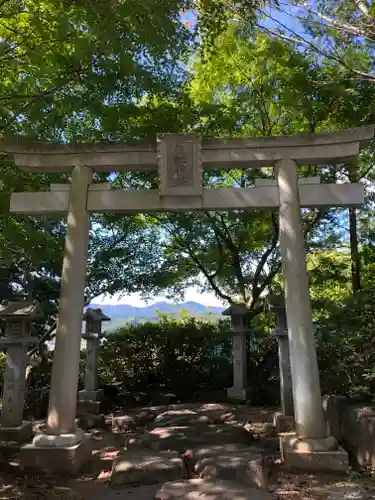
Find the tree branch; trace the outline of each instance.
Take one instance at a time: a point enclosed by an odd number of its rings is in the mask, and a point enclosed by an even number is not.
[[[375,21],[374,20],[370,13],[368,3],[364,0],[353,0],[357,7],[361,13],[363,15],[373,23]]]
[[[239,289],[243,299],[246,303],[248,300],[246,289],[246,285],[244,277],[242,272],[240,252],[238,246],[234,242],[228,229],[226,225],[222,215],[219,216],[224,228],[224,231],[221,230],[216,223],[213,217],[207,212],[206,215],[210,221],[214,231],[217,235],[226,245],[228,249],[231,253],[233,266],[238,282]]]
[[[57,320],[54,321],[54,322],[48,329],[40,338],[37,345],[32,348],[28,353],[28,357],[30,357],[38,351],[43,343],[54,338],[56,334],[54,333],[57,327]],[[84,307],[88,306],[90,303],[95,297],[91,297],[91,298],[85,300],[84,305]]]
[[[336,30],[343,31],[349,34],[356,36],[361,36],[368,39],[372,41],[374,40],[373,34],[369,34],[369,31],[367,30],[342,21],[338,21],[315,10],[307,5],[307,2],[305,2],[304,6],[308,12],[314,15],[323,21],[324,21],[324,25],[328,27]]]
[[[229,303],[233,302],[231,298],[220,290],[220,289],[215,282],[215,280],[213,276],[208,273],[206,269],[200,261],[196,255],[193,249],[188,245],[186,245],[187,250],[189,255],[194,262],[205,277],[216,294],[224,300],[228,301]]]
[[[292,33],[294,39],[291,39],[292,42],[309,48],[314,51],[318,54],[328,59],[336,62],[342,66],[354,75],[360,78],[368,81],[375,82],[375,75],[355,69],[351,67],[341,58],[334,55],[320,48],[313,43],[305,39],[295,31],[280,21],[269,14],[265,13],[264,11],[260,11],[263,15],[279,25],[282,29]],[[279,37],[285,40],[285,35],[280,35],[280,33],[272,31],[272,33]],[[271,32],[268,28],[260,27],[264,31]]]
[[[274,251],[276,249],[279,239],[279,225],[276,214],[272,213],[271,217],[273,226],[273,233],[271,241],[271,244],[263,254],[261,258],[258,263],[252,282],[252,302],[256,302],[262,292],[267,286],[259,286],[259,280],[262,272],[267,261],[269,257]],[[274,276],[273,274],[272,280]]]

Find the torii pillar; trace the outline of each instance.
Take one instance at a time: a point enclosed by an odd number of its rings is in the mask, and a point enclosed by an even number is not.
[[[336,439],[329,434],[323,411],[317,355],[314,334],[314,330],[305,253],[305,246],[302,222],[296,161],[290,160],[276,161],[275,168],[280,199],[279,217],[280,235],[280,245],[282,256],[282,266],[283,274],[292,377],[294,409],[296,432],[282,437],[280,443],[283,458],[289,468],[296,469],[347,471],[348,459],[346,452],[339,447]]]
[[[52,374],[46,434],[36,435],[32,443],[21,448],[20,467],[42,470],[46,472],[76,472],[91,454],[91,445],[83,430],[75,426],[82,323],[82,313],[84,306],[84,298],[89,230],[89,214],[86,209],[88,188],[92,180],[92,170],[85,166],[75,166],[72,171],[68,211],[66,238],[61,280],[61,285],[58,320]]]

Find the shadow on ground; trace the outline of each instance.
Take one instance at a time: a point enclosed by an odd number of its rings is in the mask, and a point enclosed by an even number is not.
[[[129,439],[159,428],[154,424],[147,424],[136,432],[132,429],[127,429],[122,432],[114,432],[109,428],[101,430],[97,429],[92,430],[93,452],[91,461],[76,479],[61,478],[48,478],[25,475],[19,467],[17,454],[9,458],[2,457],[0,465],[0,500],[83,500],[152,500],[161,485],[124,485],[116,487],[110,484],[111,472],[114,459],[120,454]],[[264,449],[270,466],[269,489],[275,500],[289,499],[300,500],[373,500],[375,496],[375,483],[369,478],[360,477],[302,474],[291,474],[286,471],[281,462],[277,450],[277,440],[271,424],[275,408],[249,408],[245,406],[233,406],[229,409],[234,413],[236,422],[246,427],[246,431],[252,436],[253,444]],[[177,414],[182,406],[186,411],[198,411],[206,405],[193,405],[173,405]],[[216,444],[223,444],[219,440]]]

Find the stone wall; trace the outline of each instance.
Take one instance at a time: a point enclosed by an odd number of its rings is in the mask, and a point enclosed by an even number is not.
[[[335,436],[347,451],[352,453],[360,465],[365,467],[375,468],[375,407],[360,401],[337,396],[326,396],[323,401],[323,406],[331,434]]]

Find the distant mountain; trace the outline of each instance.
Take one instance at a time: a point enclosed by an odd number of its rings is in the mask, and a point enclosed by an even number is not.
[[[213,319],[220,317],[224,307],[205,306],[199,303],[190,301],[181,304],[177,304],[164,302],[160,302],[144,307],[136,307],[125,304],[119,304],[115,305],[109,304],[89,304],[93,308],[101,308],[105,314],[111,318],[110,322],[104,324],[104,330],[112,330],[121,326],[125,323],[131,323],[136,324],[148,321],[159,321],[159,313],[167,314],[174,317],[179,317],[185,310],[190,315],[196,317],[210,317]]]

